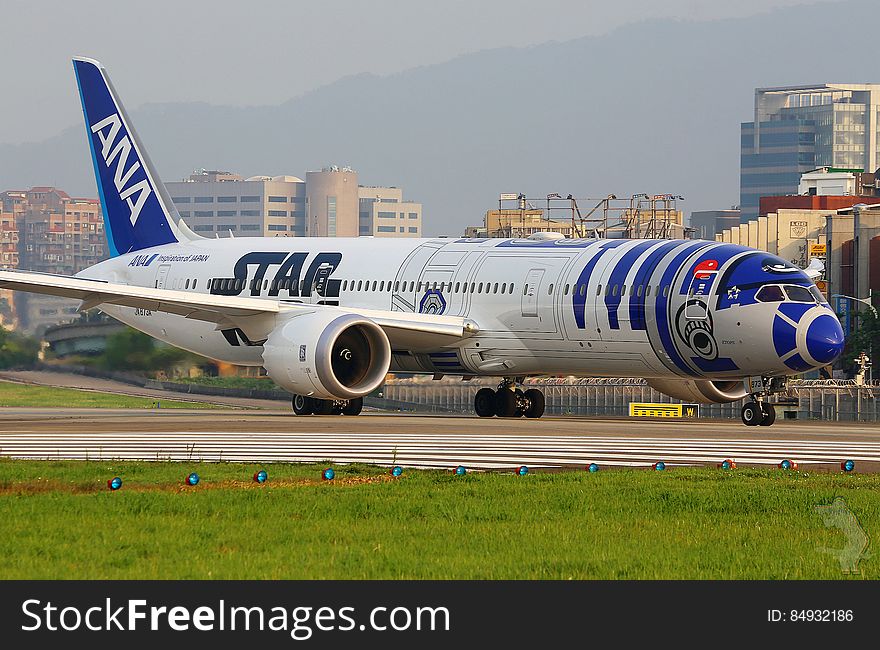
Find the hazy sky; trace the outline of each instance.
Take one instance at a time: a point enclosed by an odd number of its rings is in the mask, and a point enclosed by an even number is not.
[[[0,41],[0,78],[3,82],[0,143],[39,141],[82,119],[69,56],[78,54],[100,59],[111,72],[115,84],[130,109],[150,101],[201,101],[242,106],[279,103],[347,75],[361,73],[390,74],[417,66],[441,62],[466,53],[505,46],[522,46],[605,33],[626,23],[659,17],[702,21],[757,13],[778,7],[803,4],[805,0],[579,0],[379,0],[287,1],[81,0],[70,1],[0,0],[3,31]]]

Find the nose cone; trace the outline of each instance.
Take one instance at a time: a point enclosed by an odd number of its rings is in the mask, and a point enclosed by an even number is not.
[[[818,317],[810,324],[806,334],[806,351],[811,358],[823,365],[831,364],[842,352],[845,344],[845,337],[839,321],[833,315],[827,314]]]

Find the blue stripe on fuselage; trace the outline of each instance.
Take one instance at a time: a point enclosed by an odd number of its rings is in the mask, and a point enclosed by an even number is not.
[[[646,286],[641,295],[630,296],[630,321],[632,330],[646,330],[645,306],[647,298],[647,287],[650,283],[651,276],[660,262],[670,251],[678,246],[680,242],[667,242],[651,253],[639,268],[633,282],[633,287]]]
[[[623,254],[614,267],[607,283],[609,287],[624,286],[626,277],[635,262],[642,253],[651,247],[659,245],[657,241],[645,241],[637,244]],[[610,329],[620,329],[618,314],[618,310],[623,297],[623,288],[619,293],[615,291],[607,291],[604,298],[605,305],[607,310]]]
[[[585,329],[585,308],[587,296],[589,292],[586,288],[582,295],[578,288],[582,285],[588,285],[590,277],[599,259],[606,250],[614,248],[626,242],[626,240],[606,242],[600,245],[599,250],[591,257],[578,277],[573,294],[573,308],[576,324],[579,329]]]
[[[676,255],[664,272],[660,284],[660,289],[655,298],[655,318],[659,336],[663,349],[676,366],[687,375],[697,376],[696,372],[691,369],[677,351],[672,335],[668,320],[668,302],[672,299],[673,293],[671,286],[676,274],[680,271],[684,261],[698,250],[710,246],[711,242],[699,241],[688,246]],[[669,296],[664,296],[664,288],[670,286]]]

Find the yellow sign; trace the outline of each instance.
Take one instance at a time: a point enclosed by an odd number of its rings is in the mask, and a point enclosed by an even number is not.
[[[816,286],[822,294],[827,294],[827,282],[823,280],[817,280],[815,283]]]
[[[826,256],[827,248],[827,244],[810,244],[810,257],[822,257]]]
[[[676,404],[654,403],[629,403],[629,415],[632,417],[649,417],[672,418],[695,418],[699,416],[698,405],[694,404]]]

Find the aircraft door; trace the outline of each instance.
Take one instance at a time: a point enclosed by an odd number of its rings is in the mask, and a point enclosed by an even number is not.
[[[157,274],[155,282],[155,288],[162,289],[166,288],[167,279],[172,265],[160,265],[158,268]]]
[[[708,318],[710,293],[718,272],[716,260],[708,260],[696,266],[688,291],[685,313],[686,320],[704,320]]]
[[[538,295],[542,280],[545,273],[545,269],[531,269],[527,275],[524,284],[521,302],[521,313],[523,317],[538,317]]]

